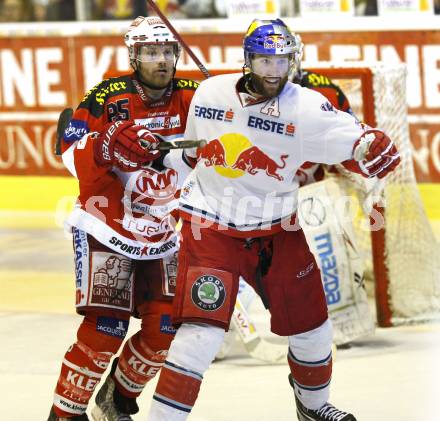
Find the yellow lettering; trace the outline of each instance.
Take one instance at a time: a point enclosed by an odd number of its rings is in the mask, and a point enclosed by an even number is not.
[[[309,83],[313,85],[314,86],[318,85],[317,84],[317,75],[313,74],[308,75]]]
[[[88,91],[87,92],[84,97],[82,101],[85,101],[93,92],[97,90],[97,87],[94,87],[92,88]]]
[[[95,97],[98,104],[103,105],[105,100],[105,97],[111,92],[119,91],[126,88],[126,82],[114,82],[116,83],[112,83],[107,87],[102,87],[99,91],[96,87],[91,89],[86,95],[83,100],[83,101],[95,91],[97,91],[95,94]]]
[[[96,97],[96,102],[101,105],[105,104],[104,103],[104,99],[103,96],[105,96],[105,94],[101,93],[97,93],[95,99]]]
[[[328,85],[330,84],[330,80],[325,76],[323,75],[312,74],[308,75],[309,82],[314,86],[324,85]]]

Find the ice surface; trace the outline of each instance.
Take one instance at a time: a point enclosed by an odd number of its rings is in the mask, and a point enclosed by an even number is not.
[[[82,319],[73,313],[73,283],[70,241],[59,232],[44,233],[39,231],[21,232],[3,230],[0,234],[0,284],[2,288],[0,299],[0,400],[2,404],[0,420],[15,421],[37,421],[47,419],[62,357],[66,349],[75,339],[76,329]],[[353,412],[360,421],[440,421],[439,397],[440,385],[440,323],[376,330],[376,335],[354,342],[350,349],[338,350],[334,366],[331,400],[336,406]],[[248,358],[241,347],[236,345],[229,359],[214,363],[206,374],[198,401],[188,420],[195,421],[296,421],[293,395],[287,380],[287,364],[270,366]],[[284,340],[270,335],[267,328],[267,315],[258,306],[252,310],[257,327],[268,340],[279,342]],[[152,381],[147,387],[139,402],[141,410],[134,420],[145,420],[156,381]],[[132,333],[139,327],[138,321],[134,321],[130,327]]]

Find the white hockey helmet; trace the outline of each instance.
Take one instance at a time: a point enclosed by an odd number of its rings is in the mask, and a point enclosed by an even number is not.
[[[169,29],[162,20],[162,19],[156,16],[142,17],[144,16],[138,16],[131,24],[127,32],[124,37],[124,41],[129,50],[130,61],[134,66],[139,48],[144,45],[159,44],[174,44],[175,46],[176,63],[180,53],[180,46],[177,40]]]

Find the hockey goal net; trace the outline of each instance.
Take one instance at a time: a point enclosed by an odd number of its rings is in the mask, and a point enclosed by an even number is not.
[[[406,91],[406,69],[405,65],[368,64],[358,63],[344,64],[319,63],[319,67],[314,66],[313,70],[329,77],[340,86],[349,99],[353,109],[358,117],[371,126],[382,128],[397,143],[402,159],[401,165],[383,181],[366,180],[340,168],[337,177],[338,183],[346,194],[355,197],[359,205],[354,224],[357,239],[367,270],[367,279],[373,280],[378,325],[383,327],[414,322],[427,321],[440,318],[440,250],[423,206],[416,180],[413,166],[407,116]],[[198,70],[178,72],[179,77],[198,80],[203,78]],[[383,215],[384,224],[374,224],[378,217],[372,217],[372,211]],[[240,70],[213,69],[210,74],[226,73]],[[365,229],[372,224],[379,225],[373,230]]]

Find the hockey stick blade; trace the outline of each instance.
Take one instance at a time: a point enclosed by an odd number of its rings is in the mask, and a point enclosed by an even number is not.
[[[287,357],[287,345],[273,344],[261,338],[257,331],[246,310],[242,304],[238,296],[237,298],[232,317],[232,321],[246,350],[251,357],[271,364],[285,362]]]
[[[281,363],[285,363],[287,360],[287,345],[274,344],[264,340],[260,337],[254,339],[250,342],[244,344],[245,347],[250,356],[258,360],[274,364]]]
[[[59,156],[62,154],[61,151],[61,140],[63,136],[64,132],[68,125],[72,117],[73,113],[73,109],[71,108],[66,108],[60,113],[57,124],[56,137],[55,151],[55,155]]]

